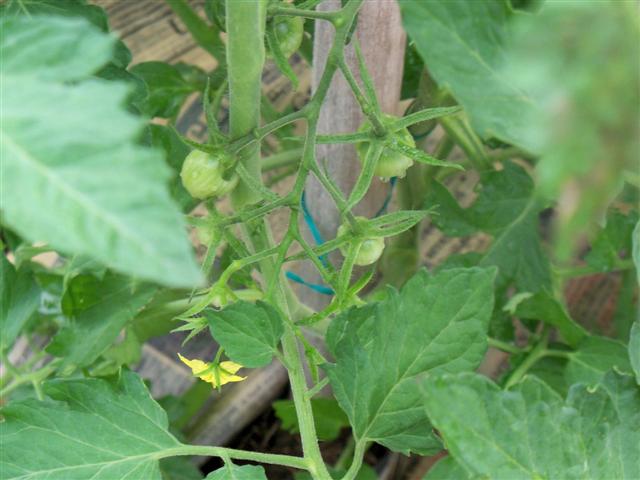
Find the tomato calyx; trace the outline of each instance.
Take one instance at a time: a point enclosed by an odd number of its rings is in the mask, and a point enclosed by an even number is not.
[[[413,159],[394,150],[385,147],[382,152],[374,170],[374,174],[385,180],[395,177],[403,178],[406,174],[406,172],[414,163]],[[388,133],[383,137],[374,137],[384,141],[393,142],[401,143],[415,148],[415,142],[411,134],[406,127],[397,131]],[[364,162],[368,151],[372,142],[365,141],[357,144],[356,148],[360,161]],[[360,132],[367,132],[372,131],[372,125],[367,119],[358,130]],[[388,125],[396,121],[396,117],[389,115],[383,115],[383,124]]]

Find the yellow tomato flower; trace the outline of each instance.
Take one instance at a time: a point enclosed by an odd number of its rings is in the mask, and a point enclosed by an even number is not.
[[[191,368],[193,374],[206,382],[211,383],[215,388],[231,382],[238,382],[243,380],[247,377],[242,377],[234,374],[242,368],[242,365],[229,361],[224,361],[217,365],[212,365],[197,359],[190,360],[177,353],[180,360]]]

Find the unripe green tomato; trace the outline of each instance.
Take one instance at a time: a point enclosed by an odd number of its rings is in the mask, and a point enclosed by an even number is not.
[[[408,129],[414,138],[418,138],[420,139],[425,137],[433,131],[437,124],[437,119],[430,119],[432,120],[427,120],[411,125]],[[423,104],[419,99],[415,99],[410,105],[406,112],[406,115],[420,111],[428,107]]]
[[[374,174],[385,179],[393,177],[398,177],[403,178],[406,174],[407,169],[413,165],[414,161],[410,158],[402,154],[388,148],[384,148],[375,169]],[[415,148],[415,142],[410,132],[405,128],[393,133],[399,142],[403,143]],[[364,162],[368,150],[370,145],[369,142],[359,142],[356,147],[361,162]],[[358,132],[364,132],[371,129],[371,124],[367,119],[360,128]],[[385,123],[390,123],[398,119],[397,118],[386,114],[383,119]]]
[[[228,180],[223,179],[224,169],[224,164],[228,154],[222,151],[217,153],[211,154],[198,150],[193,150],[185,159],[180,174],[183,185],[192,197],[199,199],[203,199],[222,196],[231,191],[239,181],[235,174]]]
[[[276,16],[274,20],[275,34],[281,51],[285,58],[291,57],[299,48],[303,40],[304,28],[304,20],[302,17],[284,16]],[[273,57],[272,53],[268,51],[268,56]]]
[[[208,225],[204,226],[200,226],[196,227],[196,232],[198,240],[205,246],[209,246],[214,239],[214,231],[212,226]]]
[[[361,241],[359,250],[354,261],[355,265],[364,266],[370,265],[376,262],[380,257],[385,247],[384,238],[378,237],[374,237],[372,238],[367,238]],[[337,235],[340,236],[346,233],[350,230],[350,226],[346,222],[338,228]],[[349,245],[339,247],[341,252],[345,257],[348,253]]]

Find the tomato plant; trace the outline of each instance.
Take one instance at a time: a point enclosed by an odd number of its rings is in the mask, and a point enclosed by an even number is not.
[[[1,152],[1,360],[0,475],[7,479],[140,479],[203,478],[183,457],[217,457],[224,463],[205,478],[266,479],[264,465],[280,465],[314,480],[369,478],[371,467],[364,461],[373,444],[406,455],[440,457],[425,479],[640,479],[640,324],[637,319],[640,262],[639,17],[635,1],[569,2],[398,0],[410,48],[401,88],[410,108],[400,117],[384,111],[357,32],[364,0],[346,0],[334,9],[317,8],[320,1],[206,0],[203,16],[185,0],[165,0],[199,47],[215,60],[213,69],[154,61],[131,64],[131,51],[110,30],[105,10],[81,0],[9,0],[0,4]],[[193,444],[183,426],[159,404],[135,369],[146,341],[174,330],[219,346],[213,358],[192,358],[181,350],[173,353],[213,394],[245,380],[273,362],[286,369],[292,396],[273,405],[283,427],[300,435],[301,455]],[[290,57],[299,50],[319,73],[306,102],[277,110],[262,92],[265,63],[271,61],[298,88]],[[578,279],[596,275],[614,280],[617,293],[605,301],[616,305],[607,326],[586,321],[565,293]],[[351,132],[320,132],[321,111],[336,102],[330,87],[337,76],[348,84],[365,121]],[[352,144],[358,173],[351,190],[344,193],[317,151],[321,144]],[[338,210],[340,226],[328,240],[314,222],[324,214],[309,207],[306,188],[314,178]],[[425,226],[458,244],[479,238],[475,248],[423,261]],[[178,121],[187,98],[201,97],[207,139],[186,136]],[[329,22],[335,30],[326,57],[322,66],[309,54],[314,22]],[[354,213],[378,180],[387,178],[388,197],[372,217]],[[347,429],[349,439],[337,464],[326,463],[321,445]],[[325,308],[311,309],[295,292],[291,280],[328,297]],[[304,261],[315,268],[323,284],[313,284],[287,268]],[[499,371],[480,375],[481,362],[498,351],[505,358]],[[453,186],[462,178],[472,179],[476,189],[463,199]],[[275,211],[287,217],[284,226],[270,221]],[[192,236],[207,250],[196,257]],[[25,344],[31,356],[19,358]]]

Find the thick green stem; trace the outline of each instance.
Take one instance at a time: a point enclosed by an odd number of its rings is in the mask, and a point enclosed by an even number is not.
[[[262,84],[262,73],[265,57],[264,40],[267,0],[243,1],[226,0],[226,16],[228,40],[227,45],[227,55],[230,105],[229,112],[229,133],[231,138],[235,139],[248,135],[259,127]],[[240,162],[254,179],[260,181],[261,177],[260,146],[258,141],[242,149]],[[259,195],[242,180],[232,194],[232,201],[236,210],[261,199]]]
[[[257,132],[260,120],[261,74],[264,61],[264,32],[266,13],[266,0],[243,2],[227,0],[228,63],[230,96],[230,135],[234,140]],[[288,372],[299,422],[306,467],[314,478],[331,479],[322,459],[317,439],[310,401],[306,396],[307,387],[297,342],[292,326],[288,325],[282,340],[284,359]],[[266,258],[259,263],[263,279],[274,279],[278,285],[270,291],[271,300],[287,317],[291,318],[290,306],[296,303],[273,258]],[[265,218],[252,225],[244,224],[247,239],[255,252],[272,249],[273,242]],[[240,160],[247,171],[256,181],[261,181],[260,144],[256,141],[242,148]],[[253,190],[243,183],[232,193],[232,201],[236,210],[258,200]],[[292,118],[301,118],[305,112],[295,114]],[[284,125],[286,121],[279,121],[276,125]]]
[[[343,480],[353,480],[356,476],[361,468],[365,452],[367,448],[367,442],[360,440],[356,442],[354,452],[353,459],[349,469],[342,479]]]
[[[307,386],[295,334],[291,327],[288,327],[282,339],[283,352],[289,368],[288,373],[295,406],[297,414],[304,456],[308,463],[308,468],[313,478],[331,479],[323,460],[319,448],[310,399],[306,396]]]
[[[527,351],[527,349],[524,349],[503,341],[489,337],[488,340],[488,344],[489,346],[503,351],[508,353],[517,354],[523,353]]]
[[[536,344],[523,361],[511,374],[505,384],[505,389],[507,389],[519,382],[533,365],[540,359],[548,354],[547,348],[550,330],[545,327],[541,340]]]

